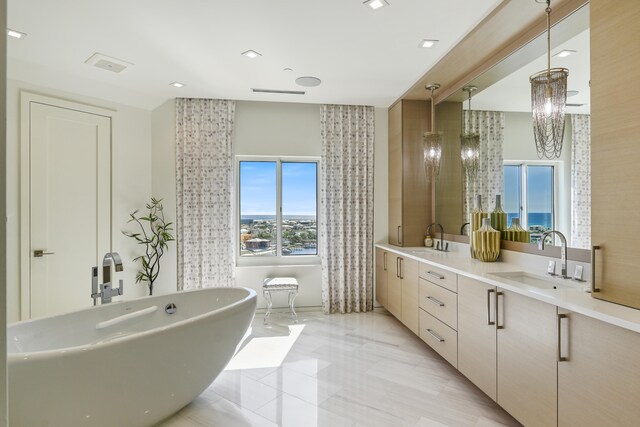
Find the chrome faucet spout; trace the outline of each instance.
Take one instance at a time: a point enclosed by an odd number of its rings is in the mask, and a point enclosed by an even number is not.
[[[567,273],[567,242],[566,237],[559,231],[555,230],[551,230],[544,233],[541,237],[538,243],[538,247],[540,250],[544,250],[546,237],[555,234],[560,238],[561,244],[561,275],[564,279],[568,278]]]
[[[110,252],[104,255],[103,262],[103,283],[111,283],[111,266],[113,261],[116,273],[123,271],[123,266],[122,261],[120,255],[116,252]]]

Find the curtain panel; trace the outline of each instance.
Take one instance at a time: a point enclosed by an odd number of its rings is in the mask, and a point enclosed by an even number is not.
[[[587,249],[591,248],[591,158],[590,154],[591,138],[590,115],[574,114],[571,116],[572,130],[572,143],[571,147],[572,153],[571,178],[571,247]]]
[[[373,309],[373,191],[374,169],[374,108],[369,106],[323,105],[321,109],[321,137],[322,141],[320,207],[321,216],[320,235],[322,270],[322,305],[325,313],[367,312]]]
[[[492,211],[495,206],[495,196],[503,193],[504,183],[503,158],[504,128],[505,116],[504,112],[488,111],[471,111],[471,129],[469,129],[469,111],[464,111],[465,131],[477,132],[480,137],[480,152],[478,173],[475,179],[470,180],[466,176],[464,182],[465,194],[463,205],[465,222],[469,222],[471,213],[476,195],[481,195],[483,209],[488,212]]]
[[[176,169],[177,215],[178,290],[209,287],[232,286],[234,278],[234,243],[232,225],[233,154],[232,134],[234,126],[235,102],[227,100],[177,98],[176,103]]]

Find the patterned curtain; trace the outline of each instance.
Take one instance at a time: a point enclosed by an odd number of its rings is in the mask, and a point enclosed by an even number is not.
[[[320,237],[322,268],[322,305],[325,313],[344,313],[369,311],[373,309],[373,192],[374,166],[374,107],[364,106],[322,105],[321,110],[321,132],[322,144],[320,202],[321,216]]]
[[[176,166],[178,269],[178,290],[233,285],[234,271],[234,258],[232,220],[233,153],[232,137],[235,112],[235,102],[226,100],[196,99],[177,99],[176,100]]]
[[[572,128],[572,157],[571,180],[572,196],[571,207],[572,211],[571,216],[571,247],[587,249],[591,246],[591,166],[590,149],[591,145],[590,141],[590,115],[581,115],[571,114]]]
[[[487,111],[471,111],[471,131],[476,132],[480,135],[480,148],[479,167],[476,179],[470,180],[465,176],[464,185],[464,196],[463,205],[465,222],[469,222],[471,213],[476,195],[482,195],[482,206],[484,210],[490,212],[495,208],[495,195],[503,195],[504,186],[503,171],[503,156],[504,126],[505,116],[503,112]],[[469,111],[464,111],[465,131],[469,131]]]

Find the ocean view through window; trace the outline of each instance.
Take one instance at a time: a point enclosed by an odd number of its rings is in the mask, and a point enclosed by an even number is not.
[[[531,243],[537,243],[545,231],[553,230],[555,221],[555,171],[553,165],[543,164],[531,164],[522,163],[518,164],[504,164],[504,209],[507,214],[507,223],[510,227],[512,218],[520,218],[521,225],[531,232]],[[552,238],[548,237],[547,242],[552,244]]]
[[[277,159],[261,161],[239,161],[239,185],[240,195],[239,208],[240,216],[239,221],[240,257],[288,257],[318,254],[317,233],[317,178],[318,166],[317,161],[293,161]]]

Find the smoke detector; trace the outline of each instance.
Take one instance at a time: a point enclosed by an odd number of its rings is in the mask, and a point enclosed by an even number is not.
[[[116,58],[110,57],[106,55],[98,53],[95,53],[84,62],[87,64],[92,65],[98,68],[116,73],[120,73],[130,67],[135,65],[133,64]]]

